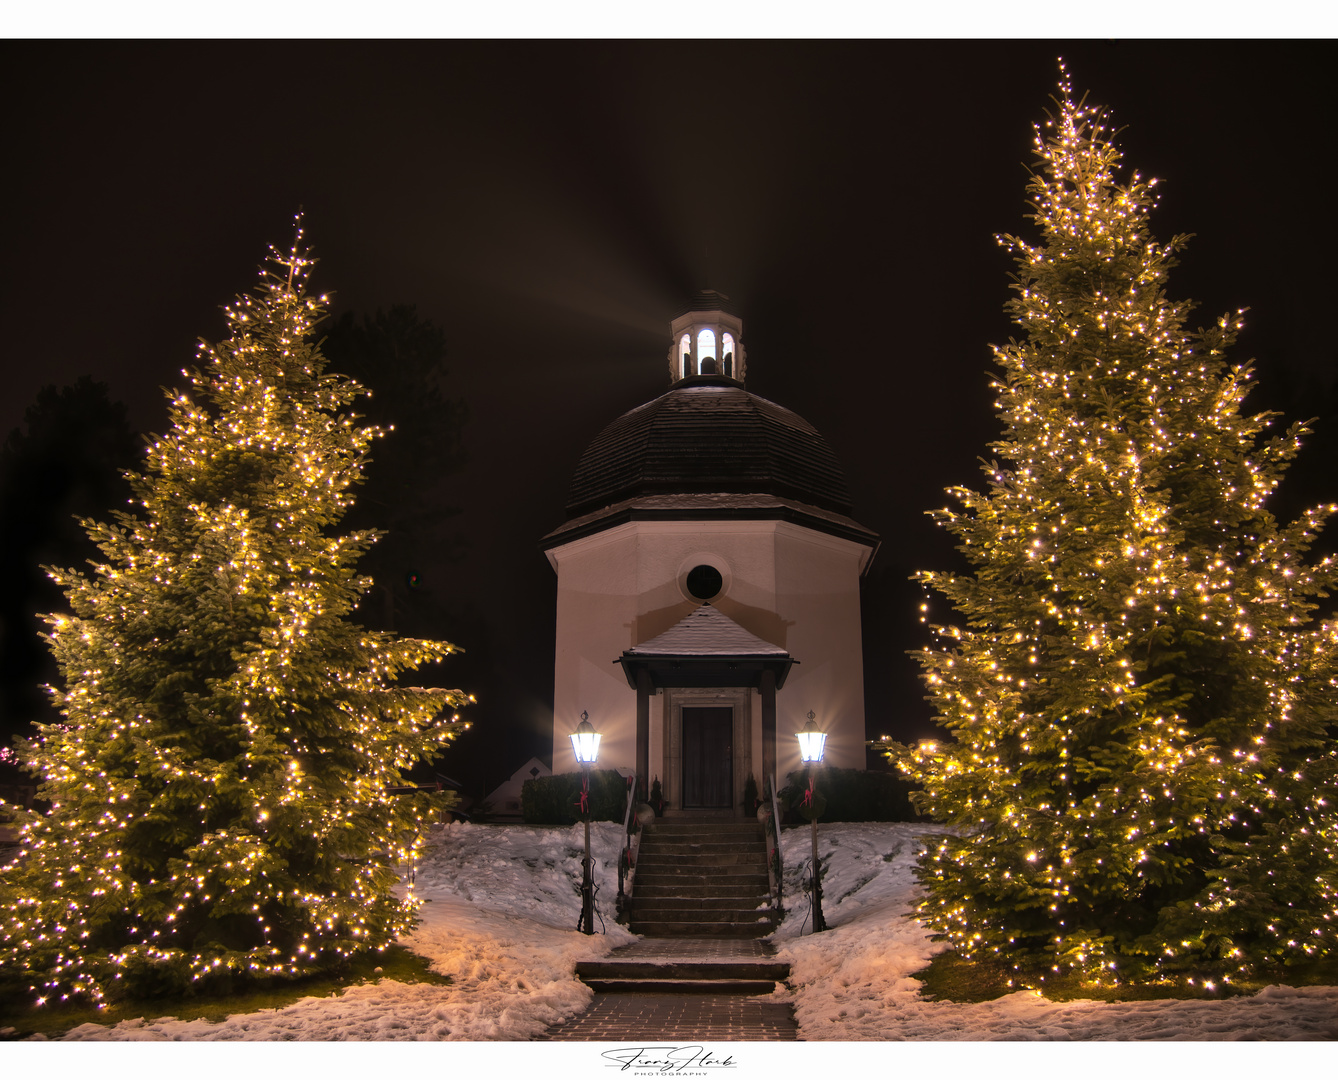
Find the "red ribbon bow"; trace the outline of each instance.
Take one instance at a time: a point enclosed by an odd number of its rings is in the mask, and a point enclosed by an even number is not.
[[[802,807],[810,807],[813,803],[814,789],[811,779],[809,785],[804,794],[801,804]]]
[[[589,803],[588,776],[583,781],[583,787],[578,800],[578,805],[581,813],[584,814],[588,813]]]

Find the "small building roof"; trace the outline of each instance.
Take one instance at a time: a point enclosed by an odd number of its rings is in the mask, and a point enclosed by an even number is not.
[[[657,636],[624,652],[627,656],[789,656],[787,651],[752,634],[709,603],[704,603],[673,627]]]
[[[696,311],[730,311],[730,296],[713,289],[703,289],[694,294],[683,309],[679,313],[680,315]]]
[[[777,689],[782,687],[792,665],[797,662],[786,650],[751,633],[706,602],[668,630],[624,652],[615,662],[621,664],[630,685],[636,688],[638,672],[644,673],[654,687],[759,686],[763,672],[772,671]]]
[[[531,757],[506,780],[486,796],[482,802],[491,806],[490,815],[496,819],[517,818],[522,814],[521,799],[524,782],[528,779],[552,775],[552,770],[543,761],[536,757]]]

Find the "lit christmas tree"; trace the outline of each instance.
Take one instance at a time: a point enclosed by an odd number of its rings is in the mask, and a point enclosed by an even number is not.
[[[1334,559],[1307,562],[1306,552],[1333,505],[1282,525],[1264,508],[1306,430],[1266,439],[1269,415],[1241,415],[1251,369],[1224,359],[1241,325],[1239,314],[1198,333],[1184,329],[1190,305],[1166,299],[1166,275],[1185,236],[1161,246],[1147,231],[1155,180],[1115,180],[1120,156],[1105,114],[1075,101],[1065,75],[1057,115],[1035,134],[1038,166],[1027,188],[1042,242],[1001,239],[1017,256],[1016,296],[1007,307],[1026,336],[995,351],[1004,435],[991,447],[1004,463],[986,464],[987,490],[950,489],[962,509],[935,511],[973,567],[972,574],[921,573],[918,579],[948,597],[965,625],[933,628],[941,643],[919,655],[945,740],[892,751],[900,767],[923,786],[921,809],[960,828],[921,860],[922,917],[966,957],[997,957],[1016,968],[1016,985],[1034,985],[1050,970],[1102,981],[1182,979],[1209,984],[1266,966],[1335,955],[1338,905],[1335,761],[1335,627],[1318,621],[1315,605],[1336,579]]]
[[[54,695],[67,721],[42,728],[25,755],[44,780],[50,814],[27,821],[19,859],[0,878],[0,969],[6,982],[43,1000],[226,986],[234,980],[298,976],[386,944],[412,926],[416,904],[392,894],[401,865],[413,858],[429,814],[450,797],[392,794],[409,765],[438,754],[463,726],[452,712],[468,700],[457,691],[399,687],[396,676],[453,653],[453,645],[365,630],[346,618],[370,583],[354,567],[377,534],[336,532],[378,429],[359,426],[347,409],[361,388],[342,376],[324,373],[325,360],[309,339],[324,302],[305,292],[310,266],[299,232],[290,253],[277,253],[258,290],[226,310],[232,336],[218,346],[201,345],[202,363],[188,374],[194,393],[171,396],[171,431],[150,446],[144,475],[131,476],[138,514],[116,514],[117,525],[85,523],[106,557],[91,576],[56,570],[74,614],[48,618],[65,688]]]

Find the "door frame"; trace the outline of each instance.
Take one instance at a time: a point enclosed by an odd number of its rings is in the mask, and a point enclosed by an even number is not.
[[[732,742],[731,813],[743,815],[742,792],[748,774],[755,774],[752,761],[753,745],[752,689],[746,687],[723,688],[665,688],[663,739],[663,757],[665,780],[662,789],[669,808],[683,809],[682,708],[687,707],[732,707]],[[702,809],[702,813],[719,813],[724,811]]]

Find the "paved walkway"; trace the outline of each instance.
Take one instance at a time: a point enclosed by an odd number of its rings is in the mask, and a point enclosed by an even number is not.
[[[763,993],[681,993],[643,991],[639,992],[597,992],[587,1012],[549,1030],[542,1039],[560,1041],[689,1040],[708,1041],[752,1041],[797,1040],[798,1034],[791,1004]],[[614,950],[607,959],[655,963],[727,962],[754,963],[775,955],[770,943],[749,939],[660,938],[643,940]]]
[[[656,1042],[685,1040],[722,1042],[798,1040],[797,1027],[790,1004],[759,995],[623,993],[596,993],[589,1009],[581,1015],[548,1031],[542,1039],[554,1041],[610,1041],[647,1040]]]

